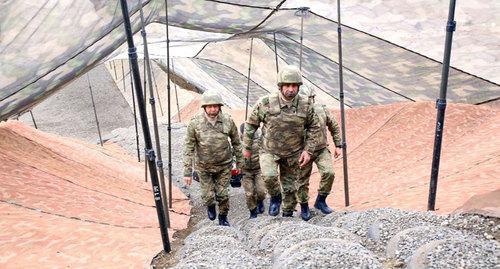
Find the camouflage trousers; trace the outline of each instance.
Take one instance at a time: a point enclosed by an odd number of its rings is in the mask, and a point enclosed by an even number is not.
[[[300,175],[300,170],[298,161],[300,153],[286,158],[281,158],[273,154],[265,152],[261,152],[260,156],[260,164],[262,176],[268,192],[272,196],[276,196],[282,193],[283,205],[283,211],[293,211],[297,203],[296,193],[297,195],[297,181]]]
[[[256,208],[259,201],[263,201],[266,197],[266,189],[263,181],[261,175],[260,170],[243,170],[243,175],[242,184],[245,191],[246,201],[247,206],[250,211]]]
[[[206,206],[213,205],[217,201],[219,209],[219,214],[226,215],[229,211],[229,185],[231,164],[225,164],[225,165],[208,167],[197,167],[198,172],[200,180],[201,191],[201,195],[204,202]]]
[[[297,198],[300,203],[304,203],[308,202],[309,194],[308,196],[309,188],[309,181],[312,171],[313,162],[317,167],[321,177],[320,183],[319,184],[318,193],[322,195],[328,195],[331,191],[335,175],[333,169],[333,162],[331,154],[327,146],[326,148],[314,152],[310,162],[302,168],[301,173],[300,179],[298,181],[298,185]]]

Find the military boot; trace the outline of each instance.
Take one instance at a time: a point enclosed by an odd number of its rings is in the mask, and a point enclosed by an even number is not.
[[[285,217],[293,217],[293,211],[283,211],[282,216]]]
[[[301,208],[301,218],[305,221],[307,221],[311,219],[311,216],[309,208],[308,203],[302,203],[300,204]]]
[[[270,200],[269,213],[269,215],[273,216],[277,216],[279,213],[282,200],[281,194],[276,196],[272,196]]]
[[[253,208],[255,209],[250,210],[250,217],[249,217],[250,219],[257,218],[258,213],[258,209],[257,208]]]
[[[257,207],[257,213],[259,214],[263,214],[265,210],[264,203],[264,201],[262,200],[258,202]]]
[[[227,215],[221,215],[220,213],[218,217],[219,221],[219,225],[224,226],[230,226],[230,225],[227,219]]]
[[[316,201],[314,205],[315,208],[320,210],[323,214],[329,214],[333,212],[333,211],[326,203],[326,199],[327,195],[324,195],[318,194]]]
[[[216,205],[214,204],[207,207],[208,218],[211,220],[215,220],[215,219],[217,215],[216,210]]]

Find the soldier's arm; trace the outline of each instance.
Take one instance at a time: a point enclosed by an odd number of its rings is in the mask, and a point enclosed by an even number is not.
[[[184,158],[184,177],[191,176],[192,172],[192,167],[194,158],[196,141],[194,124],[192,120],[188,125],[187,130],[187,132],[185,141]]]
[[[254,107],[250,116],[247,120],[245,124],[245,128],[243,136],[243,146],[245,150],[250,151],[252,150],[252,145],[253,139],[255,132],[259,127],[259,126],[262,121],[262,104],[260,100],[254,105]]]
[[[314,151],[318,142],[318,139],[321,134],[321,128],[318,115],[316,114],[315,110],[311,106],[308,112],[306,126],[306,137],[305,146],[304,150],[308,152],[309,154],[313,154]]]
[[[340,147],[341,145],[341,139],[339,126],[337,120],[333,117],[331,115],[329,111],[325,106],[324,108],[326,116],[326,125],[333,139],[334,143],[336,147]]]
[[[236,125],[232,119],[231,121],[231,127],[229,135],[231,140],[231,142],[233,149],[233,153],[236,159],[236,161],[237,167],[241,169],[243,162],[242,148],[241,141],[239,136],[238,129]]]

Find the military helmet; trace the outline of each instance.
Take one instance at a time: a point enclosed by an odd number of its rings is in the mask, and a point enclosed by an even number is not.
[[[283,68],[278,74],[277,80],[277,84],[280,88],[283,84],[295,84],[302,85],[302,76],[300,71],[296,66],[288,65]]]
[[[315,97],[315,93],[314,89],[308,87],[304,85],[300,87],[300,94],[301,94],[310,98]]]
[[[223,102],[221,97],[216,91],[210,90],[203,93],[201,101],[201,107],[203,107],[209,105],[218,105],[223,106]]]

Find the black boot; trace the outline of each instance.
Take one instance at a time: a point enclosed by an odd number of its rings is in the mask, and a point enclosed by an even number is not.
[[[264,201],[262,200],[258,202],[257,207],[257,213],[259,214],[263,214],[265,210],[264,203]]]
[[[211,220],[215,220],[215,219],[217,215],[216,210],[216,205],[214,204],[207,207],[208,218]]]
[[[285,217],[293,217],[293,211],[283,211],[282,216]]]
[[[257,208],[253,208],[255,209],[250,210],[250,217],[249,217],[250,219],[257,218],[258,213],[258,209]]]
[[[326,203],[326,199],[327,195],[324,195],[318,194],[316,201],[314,205],[315,208],[320,210],[323,214],[329,214],[333,212],[334,211],[330,208],[328,206]]]
[[[224,226],[230,226],[230,225],[227,219],[227,215],[221,215],[220,213],[218,217],[219,221],[219,225]]]
[[[307,221],[311,219],[311,216],[309,208],[308,203],[302,203],[300,204],[301,208],[301,218],[305,221]]]
[[[269,213],[269,215],[273,216],[277,216],[279,214],[280,210],[281,202],[282,200],[281,195],[276,195],[278,196],[272,196],[270,200]]]

